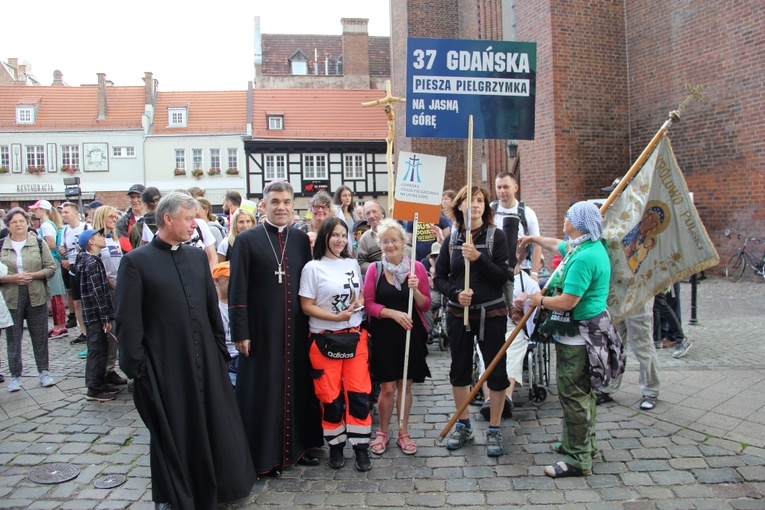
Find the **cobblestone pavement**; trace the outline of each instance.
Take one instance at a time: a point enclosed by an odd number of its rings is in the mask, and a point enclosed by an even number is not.
[[[541,473],[544,466],[558,459],[550,445],[559,438],[561,411],[553,387],[547,401],[538,408],[527,401],[525,389],[514,398],[521,405],[502,425],[506,455],[495,460],[485,456],[485,422],[473,408],[476,443],[451,453],[436,442],[453,409],[447,375],[449,354],[432,349],[429,361],[434,378],[416,387],[410,432],[420,448],[415,456],[403,456],[392,440],[385,455],[373,460],[373,470],[360,474],[350,461],[341,471],[322,466],[288,468],[280,479],[258,480],[249,497],[225,508],[485,507],[595,509],[765,508],[765,325],[765,282],[752,280],[732,284],[716,277],[699,284],[698,326],[684,326],[694,345],[686,357],[675,361],[670,349],[660,350],[662,389],[655,411],[639,411],[636,361],[628,357],[628,373],[614,402],[599,407],[598,434],[602,458],[595,462],[591,477],[553,480]],[[0,388],[0,508],[79,509],[152,509],[147,434],[127,392],[108,404],[84,401],[84,361],[74,357],[81,349],[64,339],[51,341],[51,371],[58,384],[52,388],[39,388],[29,342],[25,341],[23,391],[6,393],[7,381]],[[33,467],[52,462],[70,462],[81,471],[75,479],[58,485],[37,485],[26,478]],[[94,489],[93,481],[106,474],[125,474],[126,484],[110,490]],[[689,285],[682,285],[683,325],[690,319]],[[0,368],[8,379],[7,363]]]

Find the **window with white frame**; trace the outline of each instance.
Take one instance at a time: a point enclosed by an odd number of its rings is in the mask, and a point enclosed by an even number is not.
[[[112,146],[113,157],[118,158],[135,158],[135,146]]]
[[[304,156],[304,178],[309,179],[326,179],[328,178],[326,161],[328,160],[325,154],[308,154]]]
[[[78,145],[61,145],[61,159],[62,165],[79,169],[80,163],[80,151]]]
[[[344,179],[364,179],[364,158],[363,154],[344,154]]]
[[[292,61],[291,64],[292,75],[308,75],[308,62],[304,61]]]
[[[10,153],[9,146],[0,146],[0,167],[4,167],[7,172],[10,166]]]
[[[192,149],[193,167],[194,170],[203,170],[203,149],[196,149]]]
[[[228,167],[226,168],[233,169],[238,169],[238,150],[234,148],[227,149],[228,163]]]
[[[287,179],[286,162],[286,155],[282,154],[267,154],[265,157],[264,173],[266,182],[275,179]]]
[[[16,106],[16,120],[17,124],[30,124],[34,123],[34,107],[28,106]]]
[[[45,155],[44,146],[40,145],[38,146],[27,146],[26,149],[27,163],[27,167],[39,167],[45,168]]]
[[[214,149],[210,149],[210,169],[220,170],[220,149],[216,148]]]
[[[274,115],[272,116],[268,116],[268,130],[283,130],[283,116],[279,115]]]
[[[187,122],[187,112],[186,108],[168,108],[168,122],[170,127],[185,127]]]
[[[175,152],[175,168],[181,170],[185,170],[186,167],[185,162],[185,149],[175,149],[174,154]]]

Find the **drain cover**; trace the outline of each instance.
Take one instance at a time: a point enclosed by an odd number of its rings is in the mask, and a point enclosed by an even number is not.
[[[94,482],[94,487],[98,489],[109,489],[117,487],[125,483],[126,479],[126,476],[119,474],[113,474],[102,477],[98,479]]]
[[[28,477],[30,481],[41,484],[56,484],[68,481],[78,476],[80,471],[74,465],[67,463],[49,463],[34,469],[30,473]]]

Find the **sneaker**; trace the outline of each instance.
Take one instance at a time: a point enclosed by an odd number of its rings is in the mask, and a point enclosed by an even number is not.
[[[503,455],[502,438],[501,431],[497,430],[496,432],[491,430],[487,430],[486,434],[487,442],[487,456],[492,457],[498,457]]]
[[[20,390],[22,386],[21,387],[21,383],[20,378],[15,377],[11,377],[7,389],[8,392],[15,392]]]
[[[354,449],[356,459],[355,464],[357,470],[363,472],[371,470],[372,464],[369,456],[369,452],[368,448],[360,448],[358,449]]]
[[[73,344],[83,343],[87,342],[87,338],[84,334],[80,334],[78,337],[70,341],[70,344],[75,345]]]
[[[456,450],[461,448],[465,443],[470,442],[474,439],[474,435],[472,427],[468,429],[463,423],[457,423],[451,437],[447,440],[446,448],[449,450]]]
[[[52,329],[49,335],[49,339],[56,339],[66,337],[68,336],[68,331],[65,327],[60,329]]]
[[[668,338],[663,338],[661,342],[662,348],[670,348],[674,347],[676,343],[675,341]]]
[[[76,354],[76,357],[79,358],[87,358],[88,353],[88,349],[87,348],[82,351]]]
[[[66,329],[67,328],[72,328],[77,327],[77,322],[76,317],[74,314],[70,314],[65,324]]]
[[[656,404],[656,397],[648,396],[643,396],[641,401],[640,408],[643,410],[651,410],[655,408]]]
[[[86,394],[86,400],[91,401],[105,402],[115,400],[117,394],[105,391],[101,392],[94,392],[88,391]]]
[[[40,373],[39,377],[40,383],[43,387],[48,387],[52,386],[56,384],[52,377],[50,376],[49,371],[45,370],[44,370]]]
[[[342,445],[330,445],[330,453],[328,463],[329,466],[334,469],[339,469],[343,467],[345,463],[343,452],[344,446]]]
[[[482,405],[479,411],[479,412],[488,422],[490,419],[490,399],[486,399]]]
[[[505,402],[502,413],[502,417],[505,418],[512,418],[514,406],[512,399],[508,396],[506,394],[505,398]]]
[[[596,395],[596,405],[600,405],[605,403],[612,402],[613,400],[609,393],[603,392]]]
[[[676,346],[676,348],[672,355],[673,358],[680,358],[686,355],[688,351],[692,346],[692,342],[688,339],[684,338],[680,344]]]
[[[110,372],[106,374],[105,381],[110,384],[119,385],[125,385],[128,381],[115,372]]]

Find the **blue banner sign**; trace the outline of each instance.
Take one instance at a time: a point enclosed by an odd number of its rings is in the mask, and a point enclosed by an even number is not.
[[[536,74],[536,43],[522,42],[454,39],[409,38],[407,52],[406,137],[468,138],[468,117],[473,114],[474,126],[473,136],[477,139],[505,139],[530,140],[534,139]]]

